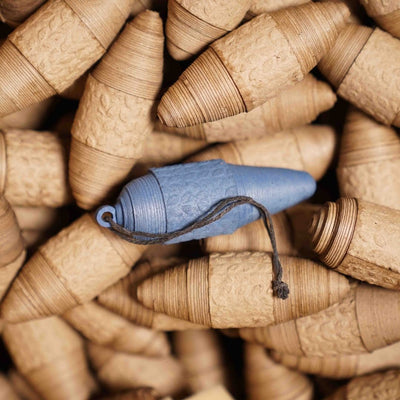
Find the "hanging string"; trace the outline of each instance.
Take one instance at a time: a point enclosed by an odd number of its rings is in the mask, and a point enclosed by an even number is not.
[[[114,221],[109,213],[103,214],[102,219],[111,225],[111,229],[123,239],[133,243],[142,245],[155,244],[162,244],[183,235],[210,224],[220,219],[235,207],[245,204],[250,204],[257,208],[260,212],[262,217],[270,239],[273,251],[272,257],[272,261],[274,273],[274,279],[272,282],[273,293],[279,298],[284,299],[288,298],[289,292],[288,285],[282,281],[282,276],[283,272],[277,249],[275,233],[272,220],[271,215],[265,206],[251,198],[246,196],[235,196],[221,200],[202,217],[184,228],[170,233],[150,233],[138,231],[132,231],[128,230]]]

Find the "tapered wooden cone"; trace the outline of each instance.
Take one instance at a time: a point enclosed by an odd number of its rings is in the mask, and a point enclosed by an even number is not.
[[[234,400],[225,388],[221,386],[217,386],[217,387],[205,390],[187,398],[184,400]]]
[[[0,49],[0,115],[6,115],[60,93],[68,87],[102,56],[120,29],[128,15],[133,0],[112,1],[108,0],[99,0],[95,3],[76,0],[50,0],[38,10],[22,25],[13,31]]]
[[[183,366],[188,388],[191,393],[196,393],[200,391],[208,389],[218,385],[228,386],[229,382],[229,374],[220,343],[216,332],[212,330],[188,330],[173,333],[173,344],[178,357]]]
[[[376,120],[388,125],[400,126],[400,93],[396,90],[397,85],[396,80],[398,76],[396,72],[400,66],[400,41],[389,34],[377,28],[373,30],[367,27],[358,25],[348,25],[341,33],[332,49],[325,55],[319,64],[320,70],[337,89],[337,94],[368,114],[373,116]],[[393,79],[381,79],[387,76],[394,77]]]
[[[315,357],[335,356],[371,352],[400,340],[400,322],[399,303],[400,295],[398,291],[394,291],[363,284],[351,292],[346,298],[324,310],[315,314],[277,325],[260,328],[248,328],[240,329],[240,336],[246,340],[262,344],[279,352],[300,356]]]
[[[168,0],[168,16],[166,25],[167,47],[171,56],[177,60],[183,60],[187,59],[203,50],[206,46],[235,28],[239,25],[250,5],[250,0],[238,0],[234,2],[227,0],[223,0],[203,2],[199,2],[187,0]]]
[[[126,177],[137,159],[142,155],[144,142],[151,130],[151,110],[161,85],[163,68],[163,47],[164,41],[162,21],[157,12],[145,11],[129,23],[97,67],[89,76],[71,131],[73,137],[72,142],[69,169],[69,176],[73,193],[78,205],[85,209],[91,209],[110,196]]]
[[[302,315],[307,315],[325,308],[344,297],[350,288],[348,282],[341,274],[336,274],[309,260],[285,256],[281,256],[283,271],[283,281],[287,282],[292,291],[288,299],[282,300],[272,295],[272,259],[270,253],[244,252],[242,253],[216,253],[173,268],[152,277],[140,284],[137,290],[138,299],[146,306],[158,312],[163,312],[169,315],[196,323],[216,328],[223,328],[253,326],[263,326],[292,319]]]
[[[14,206],[13,209],[15,213],[18,224],[21,229],[28,230],[38,230],[42,231],[50,229],[57,221],[59,216],[59,212],[56,208],[46,207],[28,207]]]
[[[140,257],[145,248],[125,241],[97,224],[91,215],[85,214],[41,246],[25,265],[10,289],[1,306],[1,313],[7,321],[15,323],[56,314],[61,314],[78,305],[88,302],[98,295],[101,291],[129,273],[131,267]]]
[[[67,324],[57,317],[53,317],[14,325],[7,324],[2,335],[6,346],[15,364],[20,372],[40,396],[47,400],[76,399],[87,399],[90,394],[92,384],[86,361],[82,340]]]
[[[268,13],[270,12],[277,11],[284,8],[300,5],[308,2],[310,0],[252,0],[249,8],[247,12],[246,17],[248,19],[254,18],[254,17],[264,13]]]
[[[32,387],[22,375],[17,371],[17,370],[13,369],[8,372],[8,378],[14,390],[22,400],[41,400],[40,396],[36,393]]]
[[[400,233],[400,210],[396,210],[358,199],[340,198],[336,203],[328,202],[321,208],[320,212],[315,214],[310,229],[314,251],[322,262],[331,268],[360,280],[366,281],[372,284],[392,289],[400,290],[400,248],[397,243]]]
[[[138,389],[108,396],[99,398],[96,400],[156,400],[160,399],[156,392],[153,388],[141,388],[139,389]]]
[[[331,127],[327,126],[310,125],[285,131],[261,138],[252,140],[244,140],[215,146],[207,149],[191,157],[189,161],[202,161],[220,158],[229,163],[241,165],[245,165],[263,167],[276,167],[303,170],[309,173],[317,180],[321,178],[325,173],[333,158],[335,148],[336,138],[334,131]]]
[[[313,397],[313,387],[311,381],[305,376],[300,373],[287,368],[274,362],[268,355],[263,347],[255,344],[246,344],[244,349],[245,365],[246,399],[251,400],[311,400]]]
[[[14,390],[8,379],[1,373],[0,374],[0,400],[22,400],[21,398]]]
[[[55,133],[13,129],[0,132],[0,192],[4,194],[12,205],[27,206],[43,206],[56,207],[68,204],[71,200],[71,194],[67,180],[66,141]]]
[[[43,4],[47,0],[2,0],[0,3],[0,17],[1,21],[13,27],[18,26],[25,20]]]
[[[123,353],[119,353],[100,346],[89,343],[88,346],[89,356],[93,366],[97,372],[98,377],[101,382],[108,387],[114,390],[122,390],[136,388],[145,386],[154,388],[159,394],[164,396],[177,394],[183,390],[185,383],[182,368],[177,359],[171,356],[167,356],[159,358],[153,358]]]
[[[174,330],[198,329],[202,327],[187,321],[171,317],[164,314],[154,312],[153,310],[146,308],[137,300],[135,295],[137,286],[145,279],[174,265],[181,262],[175,258],[174,259],[156,260],[144,262],[136,266],[132,270],[126,277],[104,291],[98,297],[98,302],[112,311],[137,324],[157,330],[165,331]]]
[[[337,172],[341,196],[352,197],[393,208],[400,209],[400,180],[397,175],[400,167],[400,139],[394,129],[380,124],[358,110],[353,110],[348,114],[341,141],[341,147]]]
[[[158,114],[161,121],[168,126],[184,127],[217,120],[248,111],[262,104],[268,99],[275,96],[283,89],[303,79],[334,43],[350,12],[343,3],[328,3],[309,3],[296,7],[258,16],[231,33],[213,43],[181,76],[178,80],[164,95],[158,108]]]
[[[282,91],[276,96],[268,100],[262,105],[247,113],[243,113],[216,121],[184,128],[170,128],[160,124],[159,129],[193,138],[206,140],[208,142],[225,142],[235,140],[250,139],[265,136],[280,131],[312,122],[320,113],[333,107],[336,97],[329,85],[316,79],[309,73],[303,80]],[[288,109],[293,111],[287,113]]]
[[[108,347],[118,351],[142,354],[148,356],[164,356],[170,354],[170,348],[168,340],[164,333],[153,331],[147,328],[134,325],[123,318],[92,301],[83,305],[74,308],[63,314],[63,318],[71,325],[88,339],[94,343]]]

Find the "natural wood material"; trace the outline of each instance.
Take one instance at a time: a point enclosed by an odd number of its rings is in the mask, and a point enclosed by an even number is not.
[[[133,264],[138,260],[146,247],[135,245],[121,239],[116,235],[99,226],[90,214],[85,214],[45,243],[27,262],[14,282],[2,304],[1,309],[2,315],[7,321],[15,323],[56,314],[61,314],[76,306],[90,301],[106,288],[128,274]]]
[[[264,13],[268,13],[270,12],[277,11],[284,8],[300,5],[308,2],[310,0],[252,0],[249,8],[247,12],[246,17],[248,19],[254,18],[254,17]]]
[[[253,326],[263,326],[289,320],[302,315],[308,315],[325,308],[343,298],[349,290],[348,281],[342,276],[326,269],[311,260],[282,256],[283,279],[292,289],[288,299],[283,300],[273,295],[271,282],[273,273],[271,255],[267,253],[253,252],[212,254],[202,258],[195,259],[149,278],[139,285],[137,292],[138,298],[145,306],[178,318],[216,328],[223,328]]]
[[[308,3],[300,6],[282,10],[269,14],[262,14],[215,42],[191,64],[162,98],[158,110],[159,119],[166,125],[181,127],[194,125],[224,118],[248,111],[262,104],[285,88],[303,79],[333,45],[349,14],[349,10],[343,3]]]
[[[400,93],[397,89],[398,70],[400,66],[400,41],[378,28],[374,29],[358,25],[348,25],[341,33],[331,50],[324,56],[319,64],[320,69],[337,90],[337,94],[368,114],[373,116],[376,120],[388,125],[400,126]]]
[[[400,166],[400,139],[395,130],[391,128],[380,124],[360,111],[352,109],[347,116],[341,141],[341,146],[337,171],[340,192],[343,197],[352,197],[400,210],[400,179],[398,173]]]
[[[243,113],[216,121],[183,128],[167,127],[161,124],[157,125],[159,129],[185,136],[205,140],[209,142],[226,142],[234,140],[250,139],[260,137],[294,127],[310,123],[322,112],[332,108],[336,101],[336,96],[328,84],[317,80],[309,73],[303,80],[280,92],[274,97],[247,113]]]
[[[18,370],[40,396],[45,400],[80,399],[84,400],[89,397],[92,386],[92,382],[86,362],[83,343],[78,334],[74,331],[63,321],[57,317],[53,317],[14,325],[6,325],[3,336],[6,346]]]
[[[7,375],[10,382],[14,390],[22,400],[41,400],[40,396],[37,394],[31,386],[21,374],[15,369],[10,369]]]
[[[79,0],[49,0],[23,24],[12,32],[0,49],[0,115],[6,115],[60,93],[68,87],[102,56],[120,29],[129,14],[133,0],[98,0],[87,2],[83,2]]]
[[[69,203],[72,199],[67,179],[67,157],[66,140],[55,133],[24,130],[12,129],[0,132],[0,192],[4,194],[12,205],[27,206],[39,206],[58,207]]]
[[[186,400],[234,400],[226,390],[226,389],[221,386],[217,386],[217,387],[206,390],[198,393],[185,399]]]
[[[196,393],[213,387],[219,385],[228,386],[229,382],[229,372],[225,361],[223,351],[217,333],[212,330],[188,330],[173,333],[173,343],[176,354],[183,367],[188,389],[192,393]]]
[[[90,209],[107,199],[120,185],[143,152],[143,145],[152,128],[151,111],[161,86],[163,67],[163,47],[164,41],[162,20],[156,12],[146,10],[128,24],[94,71],[90,74],[71,130],[72,136],[69,170],[69,177],[73,193],[78,205],[85,209]]]
[[[346,298],[324,310],[315,314],[277,325],[260,328],[248,328],[240,329],[240,336],[246,340],[258,343],[282,353],[299,356],[314,357],[336,356],[371,352],[377,349],[387,346],[400,340],[400,292],[363,284],[353,290]]]
[[[42,5],[47,0],[0,0],[0,17],[1,21],[13,27],[20,25],[24,21]]]
[[[89,343],[88,345],[89,357],[93,366],[97,372],[97,376],[102,383],[113,390],[121,390],[132,389],[142,387],[152,387],[162,396],[177,394],[183,390],[185,384],[182,367],[176,358],[168,356],[157,358],[153,358],[123,353],[119,353],[103,347]]]
[[[59,218],[59,210],[55,208],[47,207],[30,207],[12,206],[15,213],[18,224],[22,230],[35,230],[44,231],[50,229],[53,225],[57,223],[57,219]]]
[[[147,328],[136,326],[123,318],[92,301],[83,305],[74,308],[63,314],[63,318],[71,325],[93,343],[108,347],[122,352],[142,354],[148,356],[167,356],[170,352],[170,346],[165,333],[153,331]]]
[[[250,5],[250,0],[237,0],[233,2],[229,0],[208,0],[199,2],[191,0],[168,0],[168,16],[166,24],[167,48],[172,57],[178,60],[185,60],[201,52],[206,46],[235,28],[239,25],[246,13]]]
[[[341,198],[335,203],[329,201],[314,216],[310,230],[312,238],[313,249],[323,263],[337,271],[369,283],[391,289],[400,289],[400,248],[398,241],[400,234],[400,210],[395,210],[387,207],[357,199]]]
[[[305,375],[287,368],[274,362],[268,355],[265,349],[261,346],[249,343],[245,345],[244,353],[245,363],[245,368],[244,372],[245,376],[247,400],[311,400],[313,397],[313,386],[311,382]]]
[[[0,374],[0,400],[22,400],[21,398],[15,391],[8,379],[1,373]]]
[[[98,398],[95,400],[155,400],[160,399],[155,390],[151,388],[141,388],[134,390],[130,391],[126,391],[122,393],[112,395]]]

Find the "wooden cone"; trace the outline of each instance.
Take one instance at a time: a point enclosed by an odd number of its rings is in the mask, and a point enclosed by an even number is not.
[[[311,260],[282,256],[281,261],[283,268],[283,280],[292,290],[288,299],[282,300],[273,295],[271,282],[273,278],[271,254],[245,252],[241,253],[217,253],[201,258],[192,260],[187,263],[165,271],[146,280],[137,287],[137,297],[145,306],[178,318],[216,328],[263,326],[289,320],[299,316],[311,314],[325,308],[344,297],[349,289],[348,281],[342,276],[326,269]]]
[[[6,325],[3,334],[3,339],[12,358],[19,371],[39,395],[47,400],[78,399],[88,399],[92,387],[92,383],[86,362],[82,340],[67,324],[57,317],[43,319],[14,325]]]
[[[56,223],[59,216],[59,212],[56,208],[46,207],[28,207],[14,206],[13,209],[15,213],[18,224],[22,230],[35,230],[44,231],[49,229]]]
[[[98,302],[112,311],[137,324],[157,330],[166,331],[174,330],[201,329],[201,326],[190,323],[190,322],[171,317],[164,314],[154,312],[153,310],[144,307],[137,300],[135,295],[137,286],[145,279],[172,266],[180,262],[180,260],[175,259],[157,260],[144,262],[138,265],[125,277],[101,293],[98,297]]]
[[[8,379],[1,373],[0,374],[0,400],[21,400],[21,398],[14,390]]]
[[[148,356],[167,356],[170,352],[170,348],[168,340],[165,333],[153,331],[147,328],[134,325],[123,318],[115,314],[92,301],[83,305],[74,308],[63,314],[63,318],[71,325],[88,339],[94,343],[111,348],[117,351],[142,354]]]
[[[106,229],[100,227],[90,214],[85,214],[48,241],[32,256],[21,271],[1,305],[1,313],[7,321],[15,323],[56,314],[61,314],[78,305],[90,301],[102,291],[129,273],[131,267],[140,257],[146,247],[129,243]]]
[[[220,158],[232,164],[262,167],[276,167],[303,170],[309,173],[317,180],[323,177],[333,158],[335,148],[336,138],[334,131],[330,126],[324,126],[310,125],[278,133],[258,139],[241,141],[218,145],[207,149],[190,158],[190,161],[202,161]]]
[[[172,57],[177,60],[185,60],[201,52],[206,46],[235,28],[239,25],[246,13],[250,4],[250,0],[239,0],[232,2],[228,0],[224,0],[201,2],[186,0],[168,0],[168,16],[166,24],[167,48]]]
[[[353,25],[348,25],[341,33],[332,49],[326,54],[319,64],[320,70],[336,88],[339,95],[379,121],[387,125],[400,126],[400,94],[396,87],[397,72],[400,67],[400,41],[389,34],[377,28],[373,30],[365,26]],[[394,77],[393,79],[383,79],[387,76]]]
[[[336,203],[328,202],[321,208],[320,212],[315,214],[310,229],[314,251],[322,262],[331,268],[360,280],[391,289],[400,289],[400,248],[397,243],[400,233],[400,210],[396,210],[357,199],[340,198]]]
[[[1,21],[7,24],[12,27],[15,27],[19,25],[24,21],[43,4],[47,0],[2,0],[0,3],[0,17]]]
[[[316,357],[335,356],[371,352],[400,340],[400,323],[399,302],[400,296],[399,292],[363,284],[356,288],[343,300],[318,313],[274,326],[269,326],[262,328],[248,328],[240,329],[240,335],[243,339],[261,344],[276,351],[297,356]]]
[[[67,204],[71,201],[71,194],[67,180],[66,143],[65,139],[54,133],[25,130],[7,130],[0,133],[0,192],[4,194],[12,205],[27,206],[40,206],[57,207]]]
[[[0,115],[6,115],[60,93],[69,86],[103,55],[123,24],[129,13],[133,0],[125,0],[121,1],[99,0],[95,2],[83,2],[79,0],[50,0],[34,14],[22,25],[13,31],[0,49]]]
[[[268,99],[275,96],[283,89],[303,79],[334,43],[339,32],[344,26],[349,10],[343,3],[310,3],[269,14],[262,14],[215,42],[183,73],[179,79],[162,97],[158,110],[159,119],[167,126],[184,127],[217,120],[248,111],[262,104]]]
[[[249,8],[246,15],[246,19],[251,19],[259,15],[264,13],[268,13],[289,7],[296,6],[303,4],[308,2],[310,0],[252,0]]]
[[[167,356],[160,358],[152,358],[123,353],[119,353],[97,345],[90,343],[88,345],[89,356],[93,366],[97,372],[98,377],[101,382],[108,387],[114,390],[121,390],[132,389],[140,387],[152,387],[162,396],[177,394],[183,390],[185,383],[182,368],[177,359],[171,356]]]
[[[73,193],[78,205],[85,209],[91,209],[111,196],[127,175],[136,161],[143,154],[143,144],[151,130],[151,110],[161,85],[163,68],[163,47],[164,41],[162,21],[157,12],[145,11],[129,23],[97,67],[89,76],[71,131],[73,137],[69,165],[69,177]]]
[[[160,399],[155,390],[151,388],[140,388],[138,389],[117,394],[99,398],[96,400],[155,400]]]
[[[184,400],[234,400],[226,390],[226,389],[221,386],[218,386],[213,388],[205,390],[187,398]]]
[[[268,355],[263,347],[255,344],[246,344],[244,349],[245,365],[246,397],[249,400],[311,400],[313,397],[313,386],[310,380],[305,376],[298,372],[290,370],[285,367],[274,362]]]
[[[183,367],[188,388],[191,393],[196,393],[203,390],[209,389],[215,386],[220,385],[228,386],[229,373],[224,359],[224,355],[216,332],[212,330],[188,330],[173,333],[173,343],[177,356]]]
[[[158,125],[161,130],[211,142],[226,142],[234,140],[250,139],[260,137],[294,127],[310,123],[322,112],[331,108],[336,101],[336,97],[329,85],[316,79],[309,73],[303,80],[282,91],[276,96],[268,100],[262,105],[247,113],[243,113],[216,121],[183,128],[167,128],[163,124]]]
[[[340,192],[343,197],[352,197],[400,210],[400,180],[397,175],[400,168],[400,139],[394,129],[379,124],[358,110],[353,110],[348,114],[342,137],[337,174]]]
[[[8,378],[14,390],[22,400],[41,400],[40,396],[38,395],[26,380],[17,370],[11,369],[8,373]]]

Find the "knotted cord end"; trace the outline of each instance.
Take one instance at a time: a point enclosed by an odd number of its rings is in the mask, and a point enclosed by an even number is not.
[[[274,295],[278,297],[279,298],[284,300],[288,298],[290,292],[287,283],[284,282],[280,280],[274,280],[273,279],[272,284]]]

